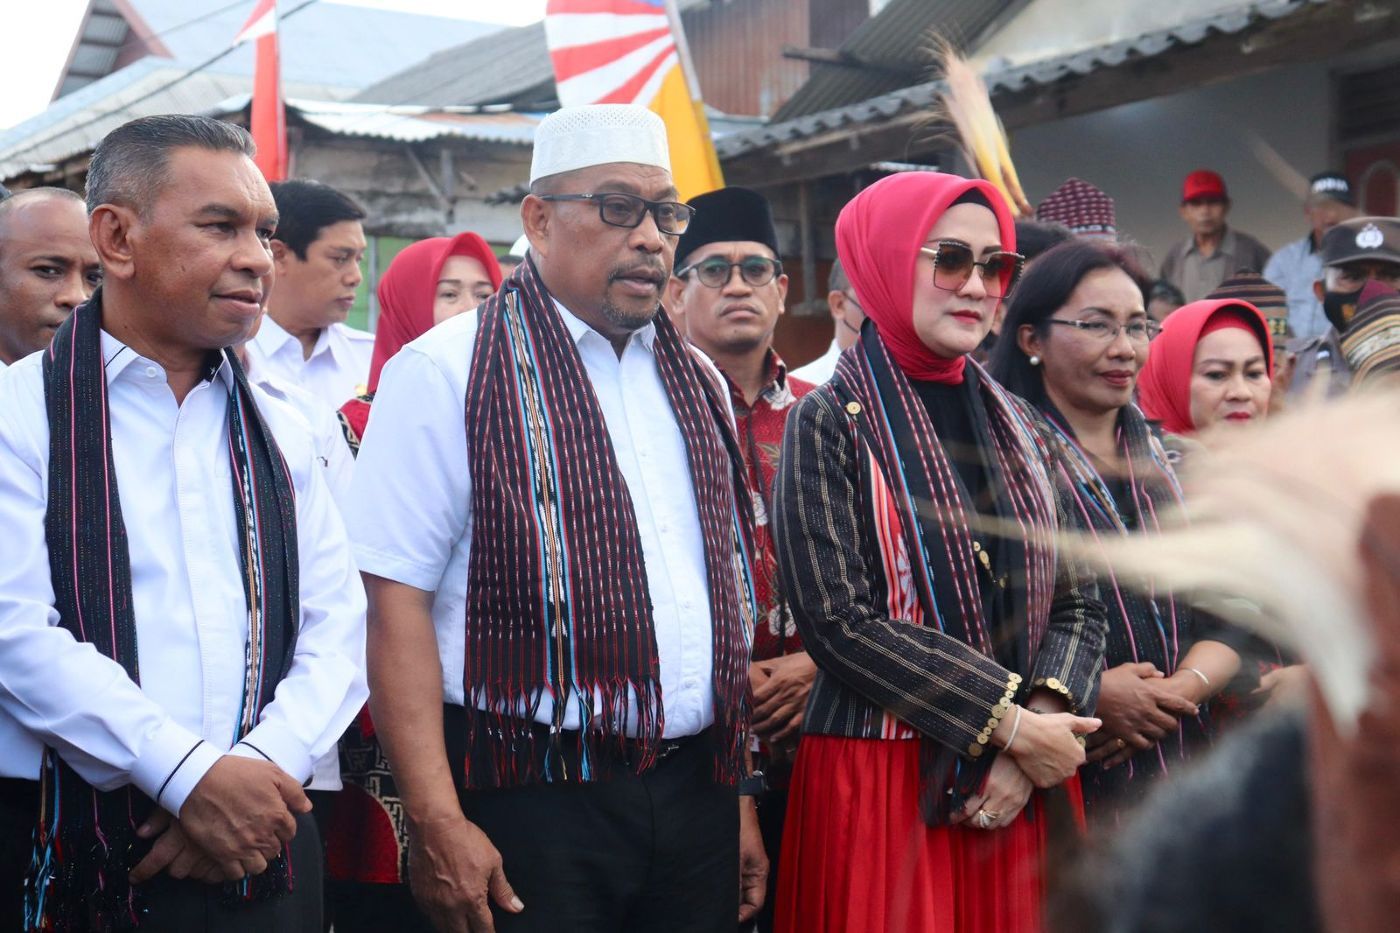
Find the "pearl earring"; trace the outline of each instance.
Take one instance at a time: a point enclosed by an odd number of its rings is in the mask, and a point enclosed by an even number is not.
[[[1031,366],[1038,366],[1041,361],[1039,355],[1031,355],[1028,361]]]

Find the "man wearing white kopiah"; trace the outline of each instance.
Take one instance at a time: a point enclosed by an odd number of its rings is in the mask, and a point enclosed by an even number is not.
[[[357,464],[349,523],[369,595],[373,717],[403,796],[410,826],[410,880],[420,905],[442,931],[716,931],[752,915],[761,901],[767,869],[752,808],[735,801],[745,768],[746,691],[753,608],[747,560],[751,524],[732,419],[717,370],[679,336],[659,306],[677,244],[692,215],[673,187],[663,122],[639,106],[596,105],[560,110],[540,123],[522,221],[530,243],[529,255],[493,298],[411,343],[385,368]]]

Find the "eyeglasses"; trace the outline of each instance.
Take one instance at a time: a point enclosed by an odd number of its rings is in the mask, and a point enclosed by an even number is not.
[[[1000,251],[991,254],[981,261],[976,261],[973,251],[968,245],[955,241],[940,241],[935,250],[923,246],[920,251],[934,258],[934,285],[943,290],[957,292],[970,280],[974,267],[980,271],[988,297],[1002,298],[1008,294],[1018,278],[1024,263],[1024,257],[1017,253]]]
[[[1111,323],[1104,321],[1083,321],[1048,318],[1047,323],[1073,327],[1082,334],[1097,342],[1106,344],[1116,340],[1120,333],[1126,333],[1131,344],[1146,345],[1160,332],[1160,326],[1157,322],[1146,319],[1131,321],[1125,324]]]
[[[724,288],[731,279],[733,269],[737,268],[744,283],[755,288],[764,286],[774,281],[782,272],[782,262],[760,256],[749,256],[738,262],[730,262],[718,256],[705,259],[676,271],[675,275],[682,278],[694,271],[702,284],[712,288]]]
[[[553,194],[541,195],[540,199],[546,201],[592,201],[596,203],[601,221],[609,225],[625,228],[635,228],[641,224],[647,213],[651,213],[660,232],[671,235],[684,234],[696,210],[686,204],[670,201],[651,201],[635,195],[620,193],[600,193],[595,194]]]

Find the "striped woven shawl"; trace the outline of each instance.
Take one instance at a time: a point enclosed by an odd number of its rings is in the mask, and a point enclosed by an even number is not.
[[[1057,455],[1053,460],[1067,492],[1067,526],[1088,534],[1098,545],[1124,534],[1159,534],[1161,516],[1182,506],[1182,493],[1166,453],[1136,406],[1128,405],[1119,413],[1118,448],[1124,468],[1124,494],[1120,503],[1078,442],[1064,417],[1047,400],[1041,402],[1043,432]],[[1169,677],[1198,636],[1196,616],[1187,604],[1177,601],[1171,592],[1144,592],[1121,585],[1110,567],[1099,575],[1100,592],[1109,617],[1104,665],[1106,670],[1127,663],[1150,662]],[[1142,795],[1154,778],[1182,765],[1194,747],[1206,739],[1207,724],[1202,716],[1179,719],[1177,729],[1148,751],[1133,756],[1125,765],[1111,769],[1087,768],[1081,770],[1086,807],[1094,817],[1100,808],[1122,809]]]
[[[101,290],[60,327],[42,363],[50,437],[46,538],[59,624],[122,666],[133,681],[140,684],[136,625],[128,544],[112,454],[106,375],[101,349]],[[131,786],[104,793],[87,784],[51,747],[44,756],[40,813],[32,865],[26,881],[26,927],[33,929],[72,931],[137,929],[144,910],[139,890],[126,877],[148,847],[134,833],[153,807],[151,801]],[[223,357],[236,379],[228,401],[228,445],[249,621],[244,690],[238,732],[230,744],[249,733],[292,661],[299,618],[296,519],[292,481],[276,444],[255,405],[244,371],[229,349]],[[289,889],[291,867],[279,856],[262,876],[225,887],[225,903],[266,899]]]
[[[994,517],[1006,531],[996,543],[996,563],[979,567],[981,541],[990,535],[973,530],[970,518],[975,511],[965,487],[916,390],[890,356],[873,325],[865,327],[858,343],[839,360],[833,385],[867,414],[851,419],[879,470],[876,480],[892,498],[908,553],[922,622],[968,644],[1029,681],[1038,648],[1047,626],[1055,587],[1056,556],[1051,541],[1058,524],[1054,494],[1046,464],[1048,453],[1022,402],[1009,395],[972,360],[967,365],[974,380],[975,426],[990,472]],[[924,737],[921,757],[924,813],[931,824],[941,824],[982,786],[994,755],[966,761],[953,749]],[[1000,586],[999,618],[987,618],[985,593]],[[897,577],[897,569],[886,567],[888,577]]]
[[[483,304],[465,399],[473,526],[468,572],[464,685],[468,703],[492,712],[469,718],[468,749],[487,743],[489,765],[468,754],[467,786],[496,787],[543,781],[587,781],[603,777],[601,747],[632,748],[628,758],[637,772],[650,767],[661,741],[664,715],[649,588],[631,496],[617,463],[604,419],[581,358],[529,258],[495,296]],[[655,318],[656,365],[684,439],[691,475],[676,478],[678,496],[693,488],[699,515],[711,612],[717,777],[728,782],[739,774],[746,723],[747,672],[755,611],[749,559],[752,519],[744,484],[742,462],[719,386],[661,312]],[[546,749],[541,749],[533,720],[545,696],[554,703]],[[569,703],[575,705],[585,729],[575,734],[562,730]]]

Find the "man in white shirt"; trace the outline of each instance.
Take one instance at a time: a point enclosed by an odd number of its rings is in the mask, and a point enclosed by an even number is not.
[[[57,328],[77,306],[86,300],[101,281],[101,268],[89,238],[82,198],[69,190],[48,187],[24,190],[0,202],[0,370],[47,346]]]
[[[276,264],[275,284],[267,299],[267,317],[248,347],[248,355],[255,368],[311,394],[333,410],[364,391],[373,348],[373,334],[348,327],[344,322],[355,302],[362,275],[360,265],[366,249],[362,209],[347,196],[329,186],[314,181],[292,180],[271,185],[279,214],[279,225],[271,245]]]
[[[243,129],[203,117],[159,116],[132,121],[109,134],[93,153],[88,180],[91,237],[105,270],[105,285],[60,328],[49,353],[28,356],[0,378],[0,666],[0,924],[20,928],[18,893],[28,863],[28,829],[38,828],[25,910],[34,926],[80,929],[320,931],[321,878],[316,834],[302,786],[363,703],[363,595],[341,523],[300,416],[250,384],[227,348],[244,338],[262,310],[276,210]]]
[[[829,277],[827,301],[834,327],[834,335],[831,345],[821,357],[792,371],[793,378],[816,385],[825,384],[831,377],[842,352],[856,341],[865,318],[864,313],[857,300],[838,260],[833,263]]]
[[[751,804],[738,806],[734,784],[745,770],[746,688],[754,600],[741,546],[752,539],[740,458],[720,376],[659,311],[661,296],[691,209],[677,201],[661,119],[638,106],[604,105],[559,110],[540,123],[522,219],[531,244],[526,262],[495,297],[407,345],[384,369],[357,464],[348,522],[370,596],[374,720],[408,813],[411,884],[420,904],[441,931],[629,930],[680,933],[726,929],[757,910],[767,870]]]

